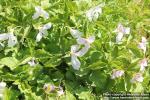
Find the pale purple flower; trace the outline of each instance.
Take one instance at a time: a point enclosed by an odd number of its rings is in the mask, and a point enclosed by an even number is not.
[[[141,60],[140,63],[140,71],[144,71],[146,66],[148,66],[147,61],[147,59],[145,58]]]
[[[36,19],[40,17],[40,16],[44,18],[44,19],[48,19],[49,18],[49,14],[39,6],[37,6],[35,7],[35,11],[36,11],[32,17],[34,19]]]
[[[9,32],[11,33],[6,33],[0,34],[0,41],[8,40],[8,47],[12,47],[16,45],[18,41],[17,42],[17,37],[12,33],[14,32]]]
[[[57,91],[57,95],[60,96],[64,95],[64,91],[62,87],[59,87],[59,90]]]
[[[131,80],[131,83],[142,82],[143,82],[144,79],[141,73],[136,73]]]
[[[8,39],[8,34],[6,33],[2,33],[4,34],[0,34],[0,41],[3,41]]]
[[[29,62],[28,60],[28,64],[31,66],[34,66],[38,63],[35,62],[35,58],[32,58]]]
[[[121,77],[123,74],[124,76],[124,71],[122,70],[113,70],[111,77],[111,79],[113,79]]]
[[[55,89],[56,87],[52,84],[51,84],[48,83],[44,85],[43,89],[44,89],[46,93],[50,93],[56,90]]]
[[[91,36],[87,38],[78,38],[77,41],[78,44],[87,45],[89,45],[95,41],[95,36]]]
[[[130,28],[128,27],[124,27],[120,22],[114,32],[117,33],[116,40],[117,43],[121,42],[122,39],[125,34],[129,34],[130,32]]]
[[[147,41],[145,37],[142,37],[142,41],[139,43],[138,47],[143,50],[143,51],[145,55],[146,49],[146,47]]]
[[[142,37],[142,43],[147,43],[147,39],[144,37]]]
[[[17,42],[17,37],[13,35],[15,34],[11,33],[8,35],[8,47],[12,47],[16,45],[18,41]]]
[[[102,8],[105,4],[106,3],[101,3],[101,4],[95,7],[89,9],[86,13],[86,17],[87,17],[89,21],[97,20],[99,16],[102,12]]]
[[[86,45],[77,52],[76,53],[77,56],[81,57],[87,53],[90,47],[90,45],[86,44],[84,44]]]
[[[73,37],[76,38],[76,39],[81,37],[82,33],[83,32],[78,31],[80,30],[70,29],[70,32]]]
[[[81,64],[77,57],[77,52],[79,49],[79,45],[72,45],[71,48],[71,64],[75,70],[79,70]]]
[[[90,47],[90,44],[94,42],[95,40],[95,36],[91,36],[87,38],[79,38],[77,39],[77,43],[80,45],[84,45],[84,47],[78,52],[77,53],[78,56],[81,57],[87,53]]]
[[[36,42],[39,42],[42,38],[43,37],[47,35],[48,34],[47,30],[51,28],[52,24],[50,23],[45,24],[43,27],[40,27],[39,32],[36,37]]]

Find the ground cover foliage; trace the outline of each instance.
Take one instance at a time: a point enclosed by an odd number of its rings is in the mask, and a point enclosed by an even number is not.
[[[102,94],[109,92],[129,92],[133,93],[138,92],[150,92],[150,67],[149,69],[150,49],[150,0],[0,0],[0,82],[1,80],[0,89],[0,97],[5,100],[80,100],[99,100],[103,97]]]

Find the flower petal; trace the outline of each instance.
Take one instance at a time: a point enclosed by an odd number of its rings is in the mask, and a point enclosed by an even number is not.
[[[146,51],[146,44],[141,42],[142,43],[139,43],[138,47],[143,50],[144,54]]]
[[[72,54],[71,58],[71,62],[72,66],[75,70],[79,70],[81,64],[77,57],[78,56],[76,56]]]
[[[43,36],[41,32],[39,32],[36,37],[36,42],[39,42],[41,40]]]
[[[89,38],[87,39],[90,44],[94,42],[95,40],[95,36],[89,36],[91,37],[87,37]]]
[[[141,73],[136,73],[131,80],[132,83],[139,82],[143,82],[144,79]]]
[[[146,43],[147,41],[148,40],[144,37],[142,37],[142,43]]]
[[[87,42],[88,41],[84,38],[79,38],[76,40],[78,44],[86,44]]]
[[[33,19],[37,19],[41,14],[41,10],[42,10],[40,6],[36,6],[35,8],[35,12],[36,11],[32,17]]]
[[[49,14],[39,6],[36,6],[35,8],[35,12],[36,11],[32,17],[34,19],[36,19],[40,16],[44,17],[44,19],[48,19],[49,18]]]
[[[118,70],[114,69],[111,76],[111,79],[114,79],[120,77],[124,74],[124,71],[122,70]]]
[[[0,34],[0,39],[1,41],[9,39],[8,38],[8,34],[4,33],[2,34]]]
[[[124,30],[125,33],[123,34],[129,34],[130,32],[130,28],[128,27],[127,26]]]
[[[71,35],[75,38],[80,38],[82,34],[80,31],[72,29],[70,29],[70,31]]]
[[[14,36],[11,32],[8,39],[8,47],[12,47],[17,44],[17,40],[16,36]]]
[[[44,25],[42,29],[45,30],[47,30],[51,28],[52,24],[50,23],[48,23]]]
[[[102,12],[102,8],[105,4],[106,3],[102,3],[97,6],[92,8],[91,8],[86,12],[86,16],[89,21],[96,20],[97,20],[99,16]]]
[[[4,82],[0,82],[0,89],[4,88],[6,85],[6,83]]]
[[[87,45],[84,46],[81,50],[76,53],[77,56],[81,57],[87,53],[90,47],[91,46],[87,44]]]
[[[49,15],[46,11],[42,10],[42,14],[44,18],[44,19],[48,19],[49,17]]]
[[[71,53],[74,53],[78,51],[79,49],[79,45],[72,45],[71,48]]]
[[[35,66],[36,65],[35,60],[33,57],[28,63],[30,66]]]
[[[140,61],[140,71],[144,71],[146,66],[148,66],[147,59],[145,57],[144,59]]]
[[[116,41],[117,43],[121,42],[122,39],[124,34],[120,32],[119,32],[116,37]]]
[[[37,12],[41,12],[42,8],[39,6],[35,6],[35,11]]]
[[[32,17],[33,19],[37,19],[40,15],[40,13],[36,13],[38,12],[34,13],[34,15]]]

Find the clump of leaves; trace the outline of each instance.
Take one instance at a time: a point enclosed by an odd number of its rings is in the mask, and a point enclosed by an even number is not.
[[[149,77],[150,70],[149,66],[150,44],[150,25],[149,27],[150,19],[150,0],[73,0],[0,0],[0,74],[0,80],[6,83],[6,86],[3,92],[2,98],[6,100],[14,100],[18,99],[23,100],[49,100],[53,99],[68,100],[74,100],[78,99],[85,100],[93,100],[102,98],[102,94],[106,92],[150,92],[150,81]],[[80,64],[77,69],[77,70],[72,67],[70,51],[72,45],[76,45],[78,41],[70,34],[70,29],[75,29],[82,33],[82,38],[87,38],[94,35],[95,39],[90,45],[84,56],[78,57]],[[51,87],[44,88],[44,84],[52,84],[56,87],[60,87],[55,90],[56,91],[51,93]],[[13,35],[5,37],[4,34],[8,34],[12,31]],[[130,29],[129,34],[126,34],[126,28]],[[85,47],[82,44],[79,49],[80,50]],[[142,37],[147,41],[143,43]],[[116,36],[119,41],[120,42],[116,42]],[[134,83],[130,81],[134,79]],[[140,78],[138,76],[140,72]],[[47,89],[46,93],[44,89]],[[143,69],[141,69],[141,65]]]

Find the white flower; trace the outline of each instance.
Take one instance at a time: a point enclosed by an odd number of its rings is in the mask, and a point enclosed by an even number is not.
[[[8,47],[12,47],[17,44],[17,40],[16,35],[15,37],[13,33],[10,33],[8,36]]]
[[[129,34],[130,32],[130,28],[129,27],[125,27],[121,24],[119,23],[117,27],[114,32],[116,32],[117,33],[116,40],[117,43],[121,42],[122,39],[125,34]]]
[[[87,45],[89,45],[95,41],[95,36],[91,36],[87,38],[78,38],[77,41],[78,44]]]
[[[71,48],[71,64],[75,70],[79,70],[81,64],[77,57],[77,52],[79,49],[79,45],[72,45]]]
[[[77,51],[77,55],[81,57],[82,56],[86,54],[84,53],[87,53],[90,47],[90,44],[94,42],[95,40],[95,36],[91,36],[87,38],[79,38],[77,39],[77,43],[81,45],[85,45],[84,46],[78,53]]]
[[[3,41],[8,39],[8,34],[6,33],[2,33],[4,34],[0,34],[0,41]]]
[[[73,37],[76,38],[76,39],[81,37],[82,33],[79,31],[74,29],[70,29],[70,32]]]
[[[102,7],[106,4],[103,3],[99,5],[90,9],[86,12],[86,17],[87,17],[89,21],[97,20],[99,16],[102,12]]]
[[[2,89],[6,87],[6,83],[4,82],[0,82],[0,89]]]
[[[148,66],[147,61],[147,59],[145,58],[141,60],[140,63],[140,71],[144,71],[146,66]]]
[[[122,70],[113,70],[111,77],[111,79],[114,79],[122,76],[123,74],[124,76],[124,71]]]
[[[147,41],[145,37],[142,37],[142,41],[139,43],[138,47],[143,50],[143,51],[145,55],[146,49],[146,47]]]
[[[131,83],[139,82],[143,82],[144,79],[141,73],[136,73],[131,80]]]
[[[73,67],[75,70],[79,70],[81,64],[77,57],[82,57],[82,56],[86,54],[84,53],[87,53],[90,47],[90,44],[94,42],[95,38],[96,37],[92,36],[90,37],[86,38],[88,39],[84,38],[79,37],[81,38],[77,38],[78,45],[73,45],[71,47],[71,63]],[[79,45],[84,45],[84,47],[80,49],[80,46]]]
[[[147,39],[144,37],[142,37],[142,43],[147,43]]]
[[[0,95],[1,99],[3,97],[5,86],[6,88],[6,83],[4,82],[0,82]]]
[[[17,38],[18,37],[14,36],[13,32],[8,33],[0,34],[0,39],[1,41],[8,40],[8,47],[12,47],[17,44]]]
[[[52,24],[51,26],[51,23],[48,23],[46,24],[42,27],[39,29],[39,32],[36,37],[36,42],[39,42],[42,38],[43,37],[47,35],[48,34],[47,30],[51,28]]]
[[[47,84],[49,83],[45,84],[43,88],[46,93],[50,93],[54,91],[56,87],[52,84]]]
[[[42,17],[45,19],[48,19],[49,18],[49,14],[39,6],[36,6],[35,8],[35,12],[36,11],[32,17],[34,19],[36,19],[41,16]]]
[[[31,66],[35,66],[36,65],[35,58],[33,58],[27,63]]]
[[[116,41],[117,43],[121,42],[122,38],[123,38],[124,34],[119,32],[116,37]]]
[[[64,95],[64,92],[62,87],[59,87],[59,91],[58,89],[57,94],[59,96]]]
[[[76,53],[77,56],[81,57],[87,53],[90,47],[90,45],[85,44],[85,46],[77,52]]]

